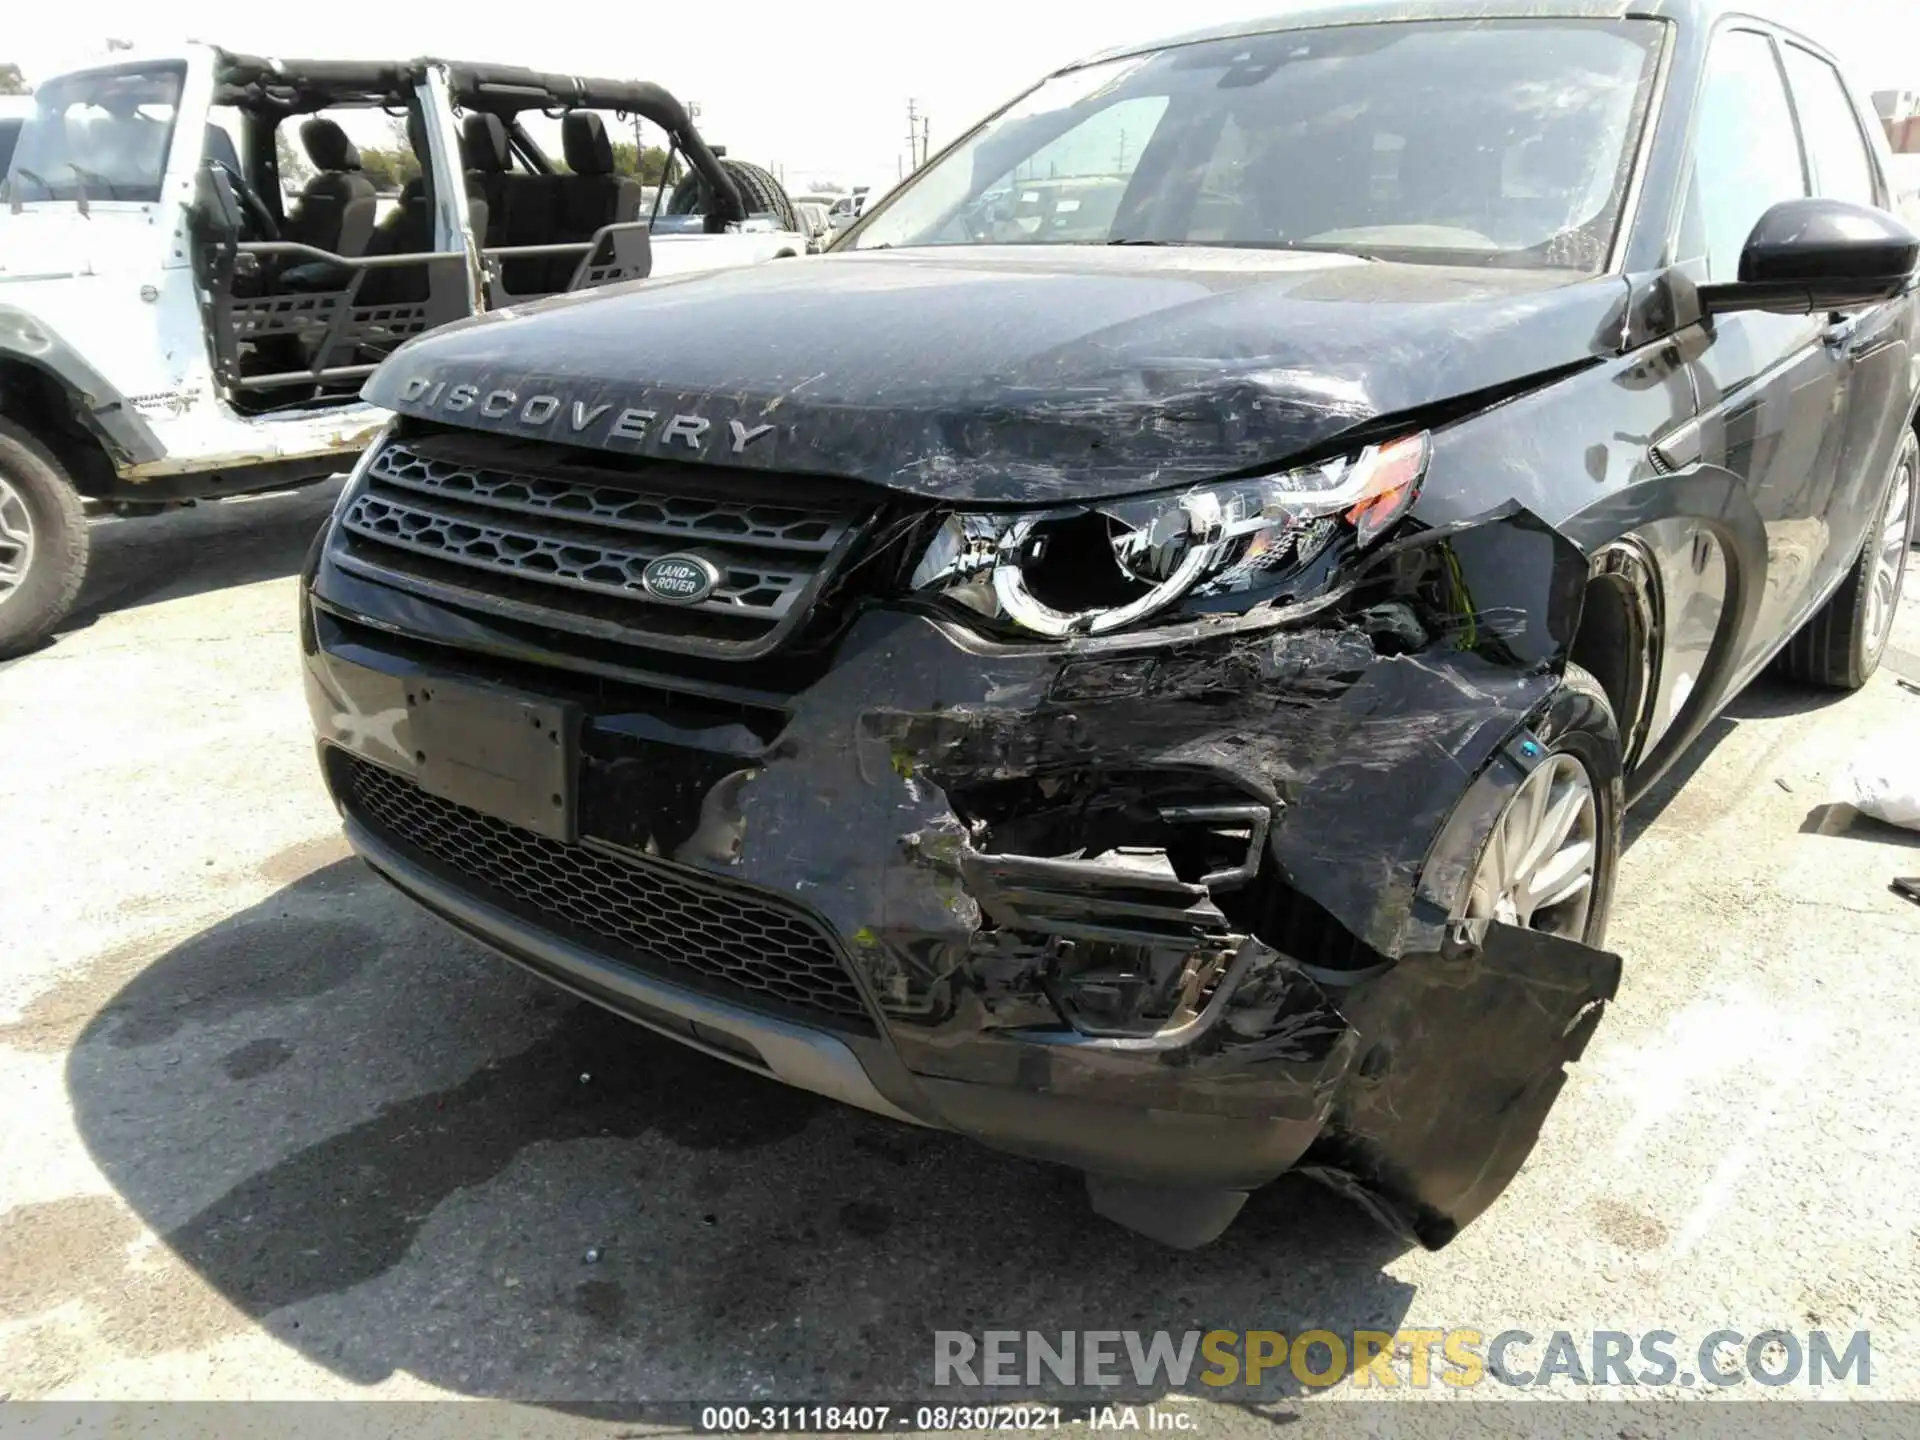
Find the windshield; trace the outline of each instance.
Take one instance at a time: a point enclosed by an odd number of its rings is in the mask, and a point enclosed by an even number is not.
[[[159,201],[184,73],[179,64],[83,72],[48,81],[35,92],[35,107],[17,140],[0,195],[13,203],[52,200],[115,200],[151,203]]]
[[[1339,250],[1397,259],[1597,270],[1606,264],[1646,110],[1662,29],[1658,21],[1403,22],[1298,30],[1187,45],[1074,70],[1048,80],[908,181],[849,238],[852,249],[970,244],[1182,244]]]

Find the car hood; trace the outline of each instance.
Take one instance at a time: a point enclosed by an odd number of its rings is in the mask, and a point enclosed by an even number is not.
[[[927,497],[992,505],[1082,500],[1185,484],[1286,462],[1367,423],[1504,387],[1618,348],[1628,291],[1622,278],[1375,262],[1339,255],[1198,248],[970,247],[835,255],[586,292],[466,321],[410,343],[368,382],[366,398],[404,414],[528,438],[743,467],[854,478]]]
[[[123,239],[127,229],[117,212],[82,218],[72,202],[43,202],[24,207],[18,215],[9,213],[5,204],[0,202],[0,282],[65,278],[88,273],[96,240],[94,226],[113,231],[112,239]],[[142,218],[137,229],[140,236],[150,235],[153,229]]]

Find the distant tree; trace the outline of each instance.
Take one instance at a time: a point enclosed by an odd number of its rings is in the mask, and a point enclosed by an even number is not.
[[[670,175],[667,171],[668,150],[664,147],[650,146],[637,153],[633,142],[615,141],[612,145],[615,173],[638,178],[644,185],[658,185],[676,183],[683,173],[680,160],[676,156]]]
[[[33,89],[26,81],[19,64],[10,62],[0,62],[0,95],[11,96],[21,96],[31,94]]]
[[[283,187],[297,188],[302,187],[314,176],[313,168],[296,143],[289,127],[283,124],[275,130],[275,139],[277,166]]]
[[[360,153],[362,171],[378,190],[385,192],[401,189],[407,181],[420,177],[421,169],[419,158],[414,154],[408,135],[405,120],[390,116],[389,134],[391,142],[386,146],[361,148]]]
[[[419,162],[410,149],[392,149],[370,147],[360,150],[361,170],[380,192],[398,191],[410,180],[420,177],[421,169]]]
[[[821,194],[847,194],[847,186],[834,181],[816,179],[807,186],[804,193]]]

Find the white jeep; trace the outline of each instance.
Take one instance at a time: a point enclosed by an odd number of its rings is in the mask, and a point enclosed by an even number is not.
[[[74,603],[86,571],[88,505],[130,512],[317,481],[344,468],[386,416],[358,398],[361,380],[407,338],[478,311],[549,294],[798,255],[808,248],[783,191],[763,169],[716,157],[677,100],[658,86],[453,62],[278,61],[192,45],[171,56],[117,60],[42,83],[0,185],[0,656],[28,647],[49,633]],[[642,118],[666,133],[669,156],[691,172],[644,211],[639,180],[619,171],[603,111],[620,126]],[[393,132],[379,175],[368,174],[348,130]],[[558,130],[562,160],[551,159],[535,134]]]

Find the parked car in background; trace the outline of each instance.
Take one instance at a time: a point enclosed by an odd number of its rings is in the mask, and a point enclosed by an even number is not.
[[[126,58],[42,82],[0,185],[0,655],[36,643],[69,611],[85,575],[88,540],[83,501],[110,502],[125,512],[324,479],[347,464],[386,417],[358,393],[375,366],[408,338],[491,307],[613,283],[800,255],[808,241],[780,218],[786,200],[759,170],[716,158],[673,96],[654,84],[443,61],[271,60],[195,45],[171,55]],[[617,111],[661,126],[690,168],[671,221],[649,222],[636,181],[616,174],[604,116]],[[413,178],[383,201],[337,113],[404,114]],[[566,173],[537,145],[519,117],[535,110],[560,118]],[[305,153],[309,173],[290,204],[280,173],[282,148]]]
[[[804,200],[795,200],[794,207],[804,233],[808,236],[810,253],[818,253],[832,237],[832,229],[829,218],[829,206]]]
[[[829,223],[836,232],[852,225],[863,212],[871,191],[866,187],[856,187],[852,193],[835,199],[829,211]]]
[[[875,203],[813,264],[742,269],[426,335],[376,372],[367,394],[398,414],[360,463],[305,571],[299,641],[324,774],[354,848],[404,893],[536,973],[669,1037],[766,1076],[1082,1171],[1101,1213],[1179,1246],[1217,1235],[1255,1187],[1297,1167],[1429,1247],[1445,1244],[1514,1178],[1622,978],[1606,940],[1625,815],[1762,668],[1845,692],[1872,677],[1890,634],[1916,498],[1916,235],[1893,215],[1884,136],[1824,49],[1710,0],[1539,0],[1499,19],[1479,0],[1391,0],[1240,24],[1103,55],[1049,78]]]

